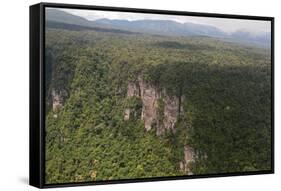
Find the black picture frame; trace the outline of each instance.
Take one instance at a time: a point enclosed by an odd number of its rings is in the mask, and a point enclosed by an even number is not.
[[[29,184],[39,188],[47,188],[73,186],[97,185],[102,184],[126,183],[169,180],[190,179],[199,178],[222,177],[247,175],[270,174],[274,173],[274,17],[249,16],[245,15],[219,14],[213,13],[203,13],[179,11],[160,10],[148,9],[141,9],[117,7],[91,6],[87,5],[63,4],[49,3],[41,3],[30,6],[30,89],[30,114],[29,143]],[[101,181],[77,183],[45,184],[45,113],[45,60],[45,8],[62,8],[77,9],[92,10],[115,11],[123,12],[146,13],[167,14],[172,15],[195,16],[203,17],[226,18],[269,21],[271,21],[271,98],[272,102],[271,109],[271,156],[271,170],[262,171],[229,173],[214,174],[194,175],[183,176],[161,177],[136,179],[116,180]]]

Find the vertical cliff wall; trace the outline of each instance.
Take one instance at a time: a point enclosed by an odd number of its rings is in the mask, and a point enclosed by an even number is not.
[[[164,133],[166,129],[172,129],[173,131],[176,122],[183,109],[182,105],[180,103],[182,102],[183,96],[179,97],[175,96],[171,96],[166,93],[165,89],[161,89],[150,84],[145,82],[140,76],[137,81],[129,83],[127,89],[127,97],[139,97],[142,102],[142,107],[141,118],[144,122],[144,126],[146,130],[150,130],[150,129],[155,126],[157,135]],[[126,108],[124,112],[124,120],[129,120],[131,111],[130,108]]]
[[[183,149],[184,157],[184,158],[180,163],[180,168],[181,170],[189,175],[190,175],[194,174],[191,172],[190,164],[193,162],[194,162],[195,154],[193,148],[187,145],[185,145]]]
[[[142,110],[141,117],[144,122],[145,128],[146,130],[150,130],[154,124],[155,126],[157,122],[157,100],[158,100],[160,96],[160,92],[154,87],[149,84],[148,84],[141,78],[139,78],[137,82],[139,85],[140,94],[139,94],[142,101]]]
[[[177,96],[168,95],[165,89],[154,86],[146,82],[140,77],[134,82],[129,82],[127,89],[127,98],[139,98],[141,101],[141,114],[139,117],[143,120],[144,124],[144,128],[148,131],[152,128],[156,128],[156,135],[160,135],[164,133],[168,129],[176,132],[175,125],[180,116],[183,112],[183,106],[184,96],[177,97]],[[194,160],[194,152],[192,148],[186,144],[183,148],[183,160],[179,164],[180,170],[187,174],[192,174],[190,167],[190,165]],[[133,108],[127,107],[124,111],[124,120],[130,120],[131,116],[135,113]]]
[[[51,98],[52,108],[53,112],[57,112],[61,107],[63,107],[64,102],[67,96],[67,92],[63,90],[59,91],[53,89],[51,93]]]

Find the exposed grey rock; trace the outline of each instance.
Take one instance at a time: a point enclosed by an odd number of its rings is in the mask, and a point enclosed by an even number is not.
[[[180,168],[181,170],[189,175],[190,175],[194,174],[191,172],[190,165],[193,161],[194,162],[195,157],[195,153],[192,147],[191,147],[187,145],[185,145],[184,148],[184,160],[180,162]]]
[[[124,120],[126,121],[130,119],[130,109],[128,108],[126,108],[124,112]]]
[[[180,99],[176,96],[171,96],[167,95],[165,89],[160,89],[144,81],[141,75],[136,82],[129,82],[127,90],[127,97],[134,97],[132,96],[140,97],[142,101],[142,109],[141,118],[144,122],[144,126],[146,130],[150,130],[154,125],[156,128],[156,135],[160,135],[166,131],[164,130],[170,129],[174,129],[175,124],[177,121],[181,111],[183,111],[182,103],[180,106]],[[164,115],[162,119],[157,113],[158,105],[158,99],[163,99],[164,103]],[[124,120],[129,120],[130,116],[130,109],[126,108],[124,112]]]
[[[55,112],[62,107],[64,102],[64,98],[66,97],[67,93],[64,91],[60,91],[52,90],[52,108],[54,112],[55,110]]]
[[[175,131],[175,125],[180,116],[183,114],[184,108],[183,109],[184,96],[179,97],[174,95],[168,95],[165,89],[161,89],[150,84],[144,81],[142,77],[138,77],[138,80],[135,82],[129,82],[127,89],[127,97],[139,97],[142,102],[142,109],[141,118],[144,122],[144,128],[148,131],[152,128],[156,127],[156,135],[161,135],[167,130]],[[190,167],[191,163],[194,162],[195,154],[193,148],[187,145],[183,147],[184,158],[179,164],[181,170],[185,173],[189,175],[193,174]],[[130,114],[133,112],[131,108],[125,108],[124,115],[124,120],[130,120]],[[163,104],[160,108],[159,100]],[[164,110],[160,112],[159,110]]]
[[[150,130],[152,127],[152,125],[156,123],[157,119],[157,101],[160,96],[158,90],[157,92],[156,88],[148,84],[142,79],[139,78],[139,82],[140,92],[142,103],[142,112],[141,117],[144,122],[145,128],[146,130]]]
[[[139,87],[137,83],[132,83],[132,82],[128,84],[127,93],[127,97],[131,97],[136,96],[138,97],[140,95],[140,91]]]

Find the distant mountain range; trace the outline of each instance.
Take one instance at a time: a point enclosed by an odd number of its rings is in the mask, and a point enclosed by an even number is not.
[[[105,18],[92,21],[86,19],[82,17],[71,14],[60,10],[54,9],[47,9],[46,14],[47,26],[52,27],[60,25],[57,23],[63,23],[63,27],[69,28],[69,25],[74,25],[75,27],[80,26],[85,29],[91,29],[91,28],[105,31],[112,30],[119,31],[117,32],[127,31],[127,33],[133,32],[142,33],[154,34],[158,35],[179,36],[205,36],[219,38],[227,41],[231,41],[243,43],[247,43],[259,45],[269,47],[271,43],[271,33],[263,33],[258,35],[254,35],[248,32],[244,31],[237,31],[233,33],[229,34],[224,32],[217,28],[212,26],[199,24],[189,23],[179,23],[174,21],[168,20],[137,20],[133,21],[123,20],[113,20]]]

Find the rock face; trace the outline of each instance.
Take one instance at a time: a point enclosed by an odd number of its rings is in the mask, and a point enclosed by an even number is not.
[[[139,77],[137,81],[129,83],[127,89],[127,98],[135,97],[140,98],[141,102],[141,116],[140,116],[144,123],[144,128],[148,131],[152,128],[156,128],[156,135],[161,135],[167,130],[175,131],[175,125],[178,119],[183,112],[183,107],[182,105],[184,98],[183,96],[180,97],[168,95],[165,89],[161,89],[149,84]],[[185,145],[183,149],[184,158],[179,164],[181,171],[189,175],[192,175],[190,165],[194,160],[195,156],[193,148],[187,145]],[[135,116],[133,108],[125,108],[124,115],[124,120],[129,120],[131,116]]]
[[[140,76],[136,82],[132,82],[128,84],[127,93],[127,97],[131,97],[135,96],[140,98],[142,102],[142,107],[141,118],[144,122],[144,126],[146,130],[150,130],[150,129],[155,126],[157,135],[164,133],[166,129],[174,129],[175,124],[180,114],[183,109],[182,105],[180,104],[183,97],[169,96],[167,95],[165,90],[161,90],[153,85],[146,83]],[[124,120],[130,120],[130,109],[126,108],[124,114]],[[163,108],[159,106],[160,101],[164,102],[163,103]]]
[[[190,170],[190,165],[193,161],[194,163],[195,154],[193,148],[187,145],[185,145],[184,148],[184,160],[180,162],[180,168],[181,170],[189,175],[192,175],[191,168]]]
[[[128,84],[127,93],[127,98],[136,97],[140,97],[140,89],[138,85],[139,84],[134,83],[130,83]],[[133,110],[130,108],[126,108],[124,112],[124,120],[126,121],[130,119],[130,115],[132,114]]]
[[[128,108],[126,108],[124,112],[124,120],[126,121],[130,119],[130,114],[131,110]]]
[[[139,77],[138,84],[139,82],[140,91],[140,95],[142,102],[142,109],[141,118],[143,119],[145,127],[146,130],[150,130],[153,125],[156,124],[157,118],[157,100],[159,99],[160,95],[160,93],[153,87],[146,83],[140,78]]]
[[[133,83],[129,83],[128,86],[127,93],[127,97],[140,96],[140,89],[139,84]]]
[[[165,105],[164,110],[164,114],[163,127],[165,128],[160,129],[160,134],[164,132],[166,128],[167,129],[171,129],[174,130],[175,123],[177,122],[178,118],[180,115],[183,109],[179,102],[179,99],[183,99],[183,95],[181,98],[179,98],[175,96],[164,96],[164,103]]]
[[[63,105],[65,95],[66,97],[66,92],[62,91],[60,91],[52,90],[52,107],[53,111],[58,111],[58,109],[60,109]]]

